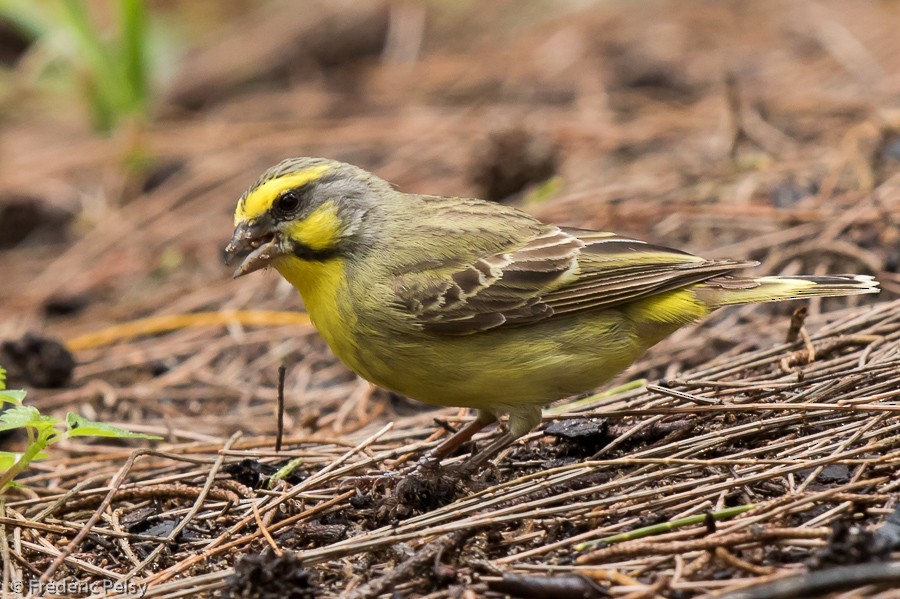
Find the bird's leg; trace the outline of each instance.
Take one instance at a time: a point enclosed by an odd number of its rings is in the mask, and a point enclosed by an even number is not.
[[[454,453],[459,447],[468,441],[478,432],[495,420],[495,416],[480,412],[477,418],[460,429],[423,455],[418,462],[417,469],[422,468],[434,468],[440,464],[440,461]]]
[[[458,472],[463,473],[473,473],[479,469],[501,451],[510,445],[517,437],[510,432],[506,431],[486,447],[482,449],[467,459],[458,466]]]
[[[511,411],[509,415],[508,429],[494,441],[459,465],[458,472],[462,474],[473,473],[516,440],[535,428],[540,424],[542,414],[540,406],[521,406],[515,411]]]

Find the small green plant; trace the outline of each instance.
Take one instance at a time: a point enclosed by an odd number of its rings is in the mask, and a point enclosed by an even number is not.
[[[88,2],[84,0],[0,0],[0,15],[33,39],[37,49],[31,52],[38,67],[36,76],[80,88],[84,95],[96,130],[107,133],[115,129],[123,118],[143,119],[148,111],[150,91],[147,44],[148,32],[147,12],[143,0],[118,0],[116,37],[107,36],[91,19]]]
[[[71,412],[67,414],[65,421],[55,417],[41,414],[37,408],[23,404],[27,392],[20,390],[6,390],[5,385],[5,371],[0,367],[0,409],[5,404],[12,404],[0,414],[0,432],[23,428],[27,435],[27,447],[23,453],[0,452],[0,497],[10,486],[15,486],[14,479],[25,470],[32,462],[47,457],[46,450],[52,445],[68,438],[90,436],[96,437],[135,438],[157,440],[161,437],[135,433],[104,423],[91,421]]]

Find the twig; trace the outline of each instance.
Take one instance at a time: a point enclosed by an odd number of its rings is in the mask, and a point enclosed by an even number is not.
[[[777,580],[726,594],[721,599],[791,599],[797,597],[820,597],[832,593],[865,585],[885,584],[895,588],[900,587],[900,563],[889,562],[887,563],[870,563],[832,568]]]
[[[505,595],[525,599],[539,599],[549,597],[553,597],[557,599],[595,599],[612,596],[607,590],[590,578],[577,574],[568,574],[552,576],[542,576],[515,574],[508,573],[497,579],[492,578],[487,580],[488,590]]]
[[[785,528],[765,528],[755,527],[751,530],[722,535],[711,535],[702,539],[661,543],[653,542],[629,542],[593,551],[578,558],[576,563],[587,565],[624,557],[628,558],[645,555],[666,555],[704,550],[713,550],[717,547],[738,545],[746,543],[758,543],[781,539],[825,539],[833,532],[830,528],[809,528],[805,529]]]
[[[284,391],[286,371],[284,364],[280,364],[278,370],[277,403],[277,429],[275,447],[275,452],[281,452],[282,444],[284,429],[284,411],[285,407],[284,396]]]
[[[794,310],[791,316],[789,329],[785,339],[786,343],[794,343],[798,338],[808,315],[808,309],[805,305]]]
[[[2,557],[2,588],[5,594],[6,590],[11,588],[11,581],[13,577],[13,563],[11,558],[6,526],[4,522],[0,522],[0,557]],[[4,498],[0,495],[0,517],[6,520],[6,507]]]
[[[251,500],[250,504],[254,518],[260,531],[274,552],[276,556],[282,556],[283,552],[277,544],[263,521],[258,508],[255,502]]]

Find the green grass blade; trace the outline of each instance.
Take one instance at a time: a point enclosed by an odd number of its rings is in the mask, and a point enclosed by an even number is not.
[[[693,516],[640,528],[628,532],[610,536],[594,541],[586,542],[575,546],[576,550],[581,551],[592,548],[602,543],[609,544],[633,540],[676,530],[683,527],[696,525],[704,523],[707,518],[707,513]],[[717,521],[731,518],[755,508],[759,504],[750,504],[723,509],[716,512],[711,512],[712,517]]]
[[[123,48],[122,57],[126,81],[131,98],[131,109],[135,111],[143,111],[147,106],[148,88],[146,53],[146,42],[147,22],[145,5],[143,0],[120,0],[120,7],[122,26],[122,44]]]
[[[123,111],[129,104],[127,88],[111,52],[103,43],[99,32],[91,22],[85,4],[78,0],[63,0],[63,16],[77,43],[88,70],[87,92],[96,127],[104,131],[110,131],[115,124],[115,115]]]

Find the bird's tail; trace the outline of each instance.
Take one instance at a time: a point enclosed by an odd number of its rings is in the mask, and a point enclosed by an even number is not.
[[[751,279],[722,277],[709,280],[703,283],[697,291],[704,301],[710,305],[717,307],[730,305],[799,299],[814,297],[843,296],[876,293],[880,292],[876,278],[866,275],[826,275],[824,276],[796,276],[792,277],[770,276]]]

